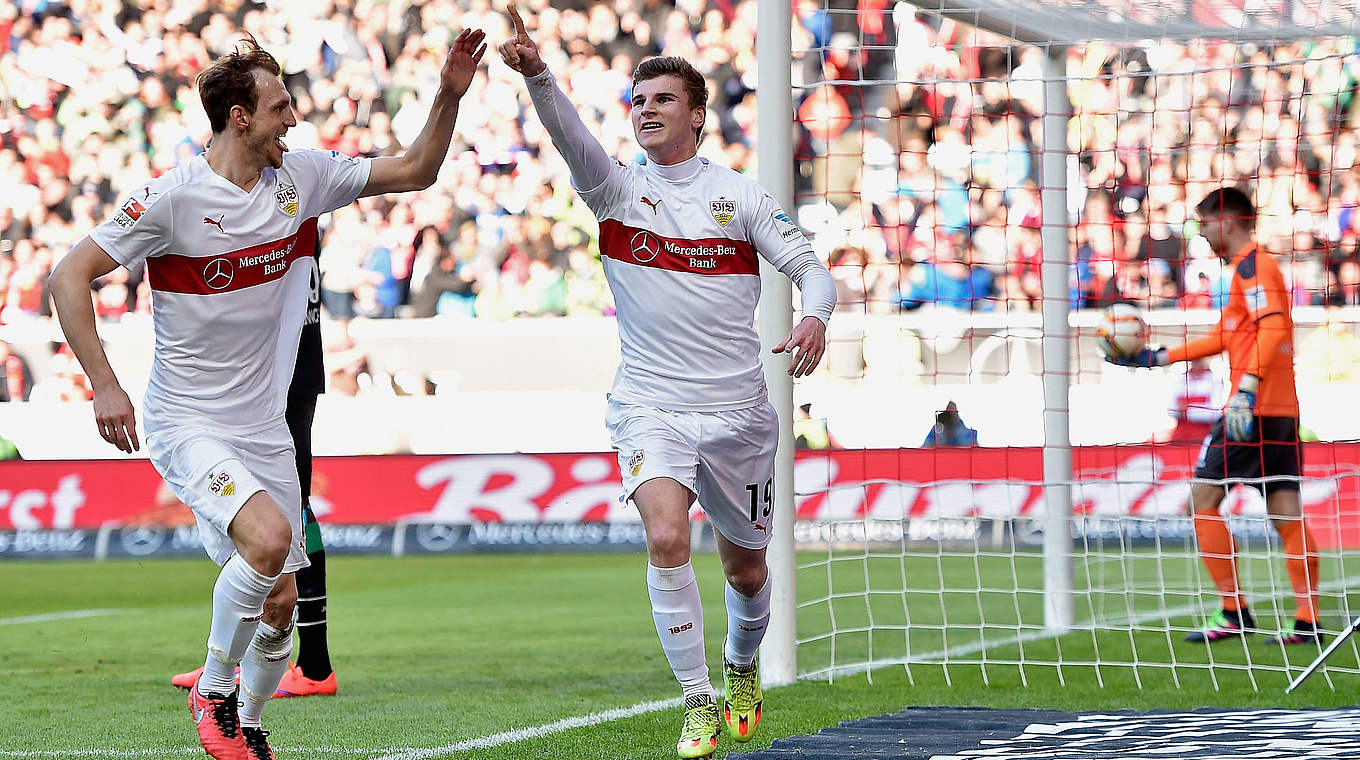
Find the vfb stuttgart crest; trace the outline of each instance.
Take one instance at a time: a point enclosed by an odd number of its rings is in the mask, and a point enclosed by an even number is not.
[[[230,473],[224,470],[211,475],[209,487],[211,492],[218,496],[231,496],[235,494],[235,485]]]
[[[721,226],[725,227],[735,215],[736,207],[735,201],[722,198],[710,201],[710,210],[713,217]]]
[[[294,185],[289,184],[283,184],[275,194],[278,205],[283,212],[291,216],[296,216],[299,208],[299,196]]]

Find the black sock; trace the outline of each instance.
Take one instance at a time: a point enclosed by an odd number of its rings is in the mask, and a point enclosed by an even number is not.
[[[1236,610],[1223,609],[1222,612],[1227,619],[1240,627],[1248,627],[1254,625],[1254,621],[1248,608],[1244,606]]]
[[[1316,632],[1316,625],[1314,622],[1301,619],[1296,619],[1294,629],[1299,632],[1314,633]]]
[[[308,555],[312,566],[297,571],[296,580],[298,591],[298,610],[297,629],[298,635],[297,664],[307,678],[314,680],[323,680],[331,675],[332,669],[327,644],[327,600],[325,578],[325,554],[324,549]]]

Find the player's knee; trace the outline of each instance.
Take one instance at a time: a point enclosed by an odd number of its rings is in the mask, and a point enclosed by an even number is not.
[[[265,601],[265,618],[272,620],[290,620],[297,603],[298,595],[296,586],[290,584],[286,587],[277,589]]]
[[[755,596],[765,584],[768,574],[768,570],[764,564],[733,563],[724,565],[724,571],[728,584],[739,593],[747,597]]]
[[[291,537],[289,533],[282,533],[261,531],[254,535],[243,545],[238,545],[238,550],[254,570],[268,577],[278,576],[283,570],[291,545]]]
[[[690,546],[688,530],[684,530],[671,526],[661,526],[654,529],[648,537],[649,550],[653,563],[660,567],[667,567],[676,566],[689,560]]]

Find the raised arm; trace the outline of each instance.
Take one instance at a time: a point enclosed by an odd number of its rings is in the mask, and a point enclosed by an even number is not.
[[[542,123],[567,164],[578,191],[588,192],[600,186],[608,177],[612,161],[598,141],[584,125],[575,107],[557,85],[539,53],[536,43],[531,39],[517,8],[513,4],[508,8],[515,35],[499,45],[498,50],[504,62],[511,68],[525,77],[531,99]]]
[[[98,335],[90,287],[91,282],[115,269],[119,264],[89,237],[84,237],[60,262],[49,277],[49,284],[61,327],[66,339],[90,382],[94,394],[93,406],[100,437],[128,454],[140,448],[135,428],[135,411],[129,397],[121,387],[109,362]]]
[[[441,71],[441,82],[423,130],[402,155],[373,159],[368,181],[359,197],[426,189],[434,183],[449,148],[461,98],[466,93],[486,48],[484,43],[485,35],[481,30],[465,29],[454,40]]]

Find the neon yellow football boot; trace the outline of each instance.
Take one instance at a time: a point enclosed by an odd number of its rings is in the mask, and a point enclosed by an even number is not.
[[[720,729],[720,721],[715,700],[709,695],[696,695],[685,698],[685,717],[677,747],[678,757],[688,759],[709,757],[716,750]]]
[[[762,712],[763,695],[760,683],[758,659],[754,660],[749,666],[741,667],[728,662],[724,655],[723,669],[725,692],[723,702],[722,717],[728,734],[734,739],[740,742],[747,742],[754,736],[761,718]]]

